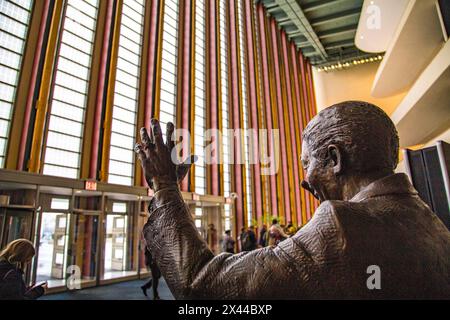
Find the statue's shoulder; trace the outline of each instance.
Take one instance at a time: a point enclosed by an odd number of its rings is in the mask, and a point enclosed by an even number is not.
[[[312,222],[316,219],[315,223],[328,225],[334,227],[338,225],[340,226],[345,225],[347,220],[352,219],[356,216],[362,217],[361,216],[363,213],[363,216],[366,208],[361,204],[348,201],[333,200],[329,200],[321,203],[321,204],[316,210],[313,217]]]
[[[316,210],[315,215],[324,215],[322,216],[330,215],[334,215],[354,209],[351,202],[346,201],[332,200],[328,200],[323,202],[322,202],[318,208]]]
[[[311,220],[302,228],[304,232],[311,232],[316,233],[318,229],[324,230],[329,228],[331,231],[336,229],[336,224],[339,224],[338,219],[339,221],[340,212],[345,211],[345,205],[340,203],[342,201],[323,201],[320,205],[315,211]]]

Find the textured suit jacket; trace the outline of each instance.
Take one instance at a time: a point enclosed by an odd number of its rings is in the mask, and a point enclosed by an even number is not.
[[[169,287],[177,299],[323,299],[337,298],[342,299],[442,298],[450,299],[450,233],[439,219],[420,198],[405,174],[395,174],[374,182],[362,190],[349,201],[325,201],[318,208],[310,222],[290,238],[276,246],[235,254],[224,253],[214,256],[197,231],[188,208],[185,204],[177,187],[159,191],[149,206],[150,216],[143,230],[149,247],[156,260]],[[368,284],[373,283],[373,270],[379,270],[380,289],[369,289]]]

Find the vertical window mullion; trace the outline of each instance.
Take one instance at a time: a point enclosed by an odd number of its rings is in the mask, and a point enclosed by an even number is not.
[[[219,23],[220,53],[221,87],[221,93],[222,131],[223,149],[222,147],[223,170],[223,174],[224,196],[229,198],[231,190],[231,185],[230,152],[229,147],[230,147],[228,131],[229,127],[229,118],[228,89],[228,67],[227,52],[228,48],[227,37],[226,13],[228,0],[220,0],[219,5]],[[225,230],[231,230],[231,204],[224,204],[224,211],[225,218],[224,222]]]
[[[205,30],[206,23],[205,2],[196,0],[195,17],[195,79],[195,101],[194,112],[197,120],[195,123],[195,140],[194,153],[199,156],[195,169],[195,192],[199,194],[206,194],[206,171],[204,155],[204,132],[206,128],[206,108],[205,104],[206,100],[206,85],[205,81],[206,65],[205,58],[206,54],[205,50],[206,46],[206,28]]]
[[[252,224],[252,194],[251,171],[251,167],[249,161],[250,154],[249,145],[249,138],[247,131],[249,128],[248,124],[249,118],[247,87],[246,58],[245,57],[246,53],[245,40],[245,32],[243,4],[241,0],[238,0],[238,6],[237,14],[239,34],[239,47],[240,53],[241,75],[242,104],[243,124],[243,129],[246,134],[243,142],[244,146],[245,166],[245,187],[246,193],[247,215],[248,226]]]

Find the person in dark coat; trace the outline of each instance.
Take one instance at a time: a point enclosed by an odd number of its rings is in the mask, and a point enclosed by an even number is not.
[[[29,240],[23,239],[18,239],[9,243],[6,247],[0,254],[0,300],[33,300],[42,296],[45,292],[47,287],[46,283],[31,287],[27,287],[23,278],[25,268],[31,261],[36,252],[33,245]]]
[[[259,246],[261,247],[265,247],[267,244],[267,226],[264,224],[261,229],[259,235]]]
[[[150,269],[151,273],[151,278],[147,283],[142,286],[141,287],[142,290],[145,296],[147,296],[147,290],[153,287],[153,299],[156,300],[160,300],[160,298],[157,290],[158,288],[159,280],[161,276],[161,273],[149,250],[146,247],[145,252],[145,260],[146,266]]]
[[[247,251],[251,251],[256,249],[257,247],[257,240],[255,231],[254,226],[250,226],[247,232],[248,234],[248,244]]]
[[[234,239],[231,236],[231,230],[227,230],[226,229],[225,234],[223,241],[223,252],[234,253],[234,249],[235,243]]]

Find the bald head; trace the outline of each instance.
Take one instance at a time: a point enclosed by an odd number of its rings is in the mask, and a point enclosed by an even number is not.
[[[344,171],[351,170],[356,173],[369,173],[374,171],[393,172],[398,162],[399,140],[396,128],[387,114],[377,106],[363,101],[346,101],[329,107],[323,110],[309,122],[303,134],[303,139],[309,149],[310,155],[322,161],[327,161],[329,145],[336,145],[342,150],[345,164]]]

